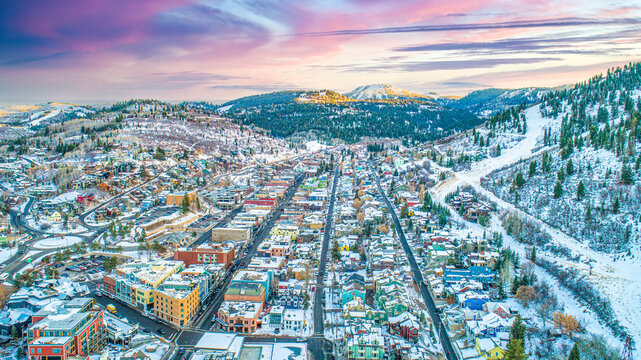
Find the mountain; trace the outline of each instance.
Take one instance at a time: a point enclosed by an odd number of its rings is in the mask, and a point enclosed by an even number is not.
[[[81,118],[96,112],[88,106],[82,106],[66,103],[48,102],[48,103],[30,106],[8,106],[0,107],[0,123],[10,124],[20,126],[27,128],[38,128],[68,120],[75,118]]]
[[[534,103],[539,102],[550,89],[546,88],[540,88],[530,87],[532,88],[508,89],[499,89],[493,88],[478,90],[472,92],[461,98],[449,97],[441,97],[435,100],[441,105],[467,111],[481,117],[487,117],[524,103],[527,105]]]
[[[332,139],[337,138],[347,142],[357,142],[364,137],[381,138],[385,137],[410,139],[418,141],[433,139],[469,128],[480,123],[479,119],[467,111],[447,108],[437,104],[428,97],[389,87],[382,86],[377,88],[386,93],[376,92],[373,88],[344,95],[330,90],[311,90],[283,91],[246,97],[230,101],[219,106],[216,110],[239,123],[251,126],[256,126],[270,131],[273,136],[288,137],[311,133],[323,139]],[[369,99],[364,95],[375,96]]]
[[[350,92],[343,94],[347,97],[359,100],[369,100],[376,99],[380,100],[387,99],[405,99],[421,101],[429,101],[434,100],[428,96],[410,92],[393,86],[388,84],[371,84],[358,87]]]

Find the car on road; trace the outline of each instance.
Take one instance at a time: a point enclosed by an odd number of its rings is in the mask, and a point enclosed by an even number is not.
[[[95,294],[97,297],[102,297],[102,293],[100,291],[96,291]]]
[[[179,352],[180,356],[181,355],[185,353],[185,349],[184,347],[180,347]]]
[[[167,332],[164,329],[160,328],[159,327],[156,331],[159,335],[163,335]]]
[[[304,342],[307,340],[303,337],[299,337],[295,340],[298,342]]]
[[[106,308],[110,313],[115,314],[117,311],[114,305],[112,304],[108,304],[106,307]]]
[[[29,264],[30,263],[34,260],[32,258],[28,258],[24,261]]]

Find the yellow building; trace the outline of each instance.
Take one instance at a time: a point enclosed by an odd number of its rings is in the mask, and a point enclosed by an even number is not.
[[[475,342],[475,346],[480,356],[484,356],[488,360],[499,360],[505,358],[505,350],[500,347],[492,338],[476,338]]]
[[[195,191],[190,192],[180,191],[181,192],[177,192],[170,194],[168,194],[167,197],[166,202],[168,206],[182,206],[185,196],[189,199],[190,204],[194,204],[196,201],[197,195]]]
[[[188,324],[193,316],[197,313],[200,304],[199,291],[199,286],[193,282],[187,285],[177,286],[173,284],[168,286],[163,286],[153,291],[154,303],[154,313],[157,318],[174,324],[178,326],[183,326]]]

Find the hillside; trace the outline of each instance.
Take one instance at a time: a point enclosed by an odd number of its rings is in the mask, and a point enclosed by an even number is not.
[[[492,88],[473,91],[462,98],[442,97],[438,98],[436,102],[444,106],[467,111],[481,117],[487,117],[506,110],[512,107],[524,104],[532,104],[540,101],[545,94],[550,90],[545,88],[499,89]]]
[[[313,134],[323,139],[339,139],[351,143],[356,142],[365,137],[403,137],[418,141],[430,140],[472,127],[481,122],[477,117],[465,111],[443,107],[435,103],[426,97],[405,97],[366,99],[357,99],[328,90],[320,91],[286,91],[246,97],[227,102],[218,107],[217,111],[236,121],[245,125],[256,126],[270,131],[272,135],[279,137]]]
[[[347,97],[359,100],[369,100],[376,99],[380,100],[387,99],[405,99],[423,101],[429,101],[434,100],[428,96],[410,92],[393,86],[388,84],[373,84],[371,85],[366,85],[358,87],[352,91],[344,94]]]

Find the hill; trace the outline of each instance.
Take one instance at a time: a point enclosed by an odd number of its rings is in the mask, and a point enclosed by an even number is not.
[[[470,128],[480,123],[479,119],[467,111],[447,108],[437,104],[428,97],[412,96],[407,91],[407,96],[385,97],[381,96],[366,100],[362,92],[358,94],[359,99],[328,90],[313,91],[285,91],[246,97],[227,102],[218,107],[217,111],[244,125],[255,126],[268,130],[273,136],[286,137],[311,133],[323,139],[340,139],[347,142],[356,142],[365,137],[377,137],[405,138],[418,141],[425,141]]]
[[[453,108],[467,111],[481,117],[487,117],[506,110],[512,107],[520,105],[524,103],[527,105],[539,102],[542,98],[550,89],[544,88],[499,89],[493,88],[474,91],[461,98],[441,97],[436,100],[439,104]]]
[[[423,101],[429,101],[434,100],[428,96],[410,92],[393,86],[388,84],[372,84],[358,87],[352,91],[344,94],[347,97],[359,100],[369,100],[376,99],[380,100],[387,99],[405,99]]]

